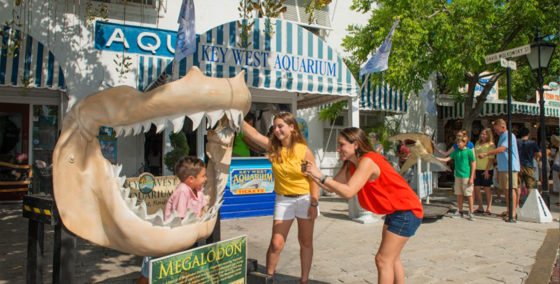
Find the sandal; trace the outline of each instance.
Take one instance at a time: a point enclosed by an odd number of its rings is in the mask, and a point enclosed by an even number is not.
[[[503,212],[499,214],[500,217],[504,217],[508,215],[508,212],[506,211]]]
[[[488,211],[484,211],[482,214],[486,216],[492,215],[492,212],[491,212],[487,210]]]
[[[485,211],[481,209],[477,209],[474,211],[475,215],[476,213],[483,214]]]

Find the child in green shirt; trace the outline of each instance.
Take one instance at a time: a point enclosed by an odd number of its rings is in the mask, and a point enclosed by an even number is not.
[[[443,162],[447,162],[453,159],[455,166],[455,175],[454,192],[457,197],[457,202],[458,212],[455,213],[453,217],[463,217],[463,199],[465,195],[468,199],[468,204],[469,208],[468,217],[469,221],[474,221],[473,208],[473,194],[476,164],[475,158],[472,149],[467,148],[468,137],[464,136],[456,139],[456,142],[458,146],[458,150],[452,152],[448,158],[436,158]]]

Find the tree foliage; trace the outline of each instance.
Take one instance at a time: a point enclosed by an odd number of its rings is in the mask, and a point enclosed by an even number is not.
[[[511,1],[471,0],[353,0],[352,9],[364,13],[371,11],[371,16],[366,26],[353,25],[348,27],[349,34],[343,41],[344,48],[352,53],[352,59],[361,63],[365,61],[385,39],[396,17],[400,17],[400,22],[394,34],[388,69],[383,75],[384,80],[408,93],[420,90],[428,76],[437,71],[440,79],[438,85],[439,92],[455,96],[456,100],[465,102],[465,117],[462,126],[470,131],[472,122],[479,114],[487,95],[494,84],[506,71],[497,63],[487,65],[484,59],[486,55],[521,46],[533,42],[538,27],[543,35],[557,35],[550,41],[559,44],[560,6],[557,0],[515,0]],[[518,71],[513,71],[513,88],[516,97],[529,99],[537,85],[524,57],[517,57]],[[481,95],[473,99],[474,89],[485,70],[492,74]],[[558,80],[559,60],[557,50],[545,81]],[[464,86],[468,86],[466,93],[459,92]],[[379,73],[371,76],[382,76]]]

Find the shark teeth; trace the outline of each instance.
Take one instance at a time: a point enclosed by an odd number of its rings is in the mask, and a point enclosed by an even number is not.
[[[184,122],[185,116],[180,116],[171,120],[171,122],[173,126],[173,132],[176,133],[182,130]]]
[[[228,125],[220,125],[214,132],[225,140],[243,127],[243,111],[233,109],[231,110],[218,110],[210,112],[203,112],[191,113],[160,118],[156,122],[146,121],[132,125],[122,125],[113,127],[117,136],[127,136],[131,134],[137,135],[143,132],[148,132],[151,128],[151,124],[155,125],[157,134],[161,132],[170,124],[174,132],[178,132],[182,130],[184,123],[185,115],[193,122],[193,130],[197,129],[201,124],[204,117],[207,117],[207,127],[215,127],[224,116],[228,119]],[[122,165],[111,165],[108,161],[106,166],[107,175],[112,177],[120,190],[120,194],[126,206],[137,216],[141,219],[155,226],[163,226],[172,228],[205,221],[209,220],[216,217],[223,202],[224,190],[218,195],[215,203],[208,208],[203,216],[198,216],[189,210],[184,218],[180,218],[176,212],[172,212],[170,217],[166,220],[161,209],[152,215],[148,213],[146,202],[135,196],[130,196],[131,190],[126,184],[126,176],[120,176],[122,169]],[[216,184],[223,184],[227,178],[221,175],[216,175]]]
[[[160,133],[170,124],[174,133],[181,131],[183,127],[185,116],[188,116],[193,123],[193,130],[196,130],[201,124],[203,118],[207,117],[207,127],[210,128],[215,127],[222,117],[226,116],[229,122],[229,126],[236,131],[240,130],[242,128],[243,116],[243,112],[236,109],[229,110],[217,110],[209,112],[186,113],[167,117],[160,118],[154,121],[144,121],[137,124],[112,126],[117,137],[125,137],[131,135],[136,135],[148,132],[151,128],[151,124],[154,124],[156,128],[156,133]]]

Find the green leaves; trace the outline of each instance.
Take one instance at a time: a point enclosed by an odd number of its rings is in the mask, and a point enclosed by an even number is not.
[[[348,26],[348,35],[343,41],[343,48],[352,53],[351,60],[361,64],[381,45],[396,17],[400,15],[401,21],[394,33],[392,48],[389,60],[389,68],[383,75],[383,80],[406,92],[421,90],[425,80],[434,72],[440,73],[446,86],[438,86],[439,90],[463,100],[474,100],[459,91],[466,86],[469,78],[478,78],[482,72],[487,71],[501,76],[503,69],[498,63],[486,65],[484,56],[530,43],[535,36],[537,27],[541,28],[541,33],[547,35],[558,34],[560,26],[560,7],[557,1],[549,0],[540,1],[534,0],[491,1],[487,0],[402,0],[388,1],[354,0],[351,8],[363,13],[371,11],[372,15],[366,26]],[[514,97],[527,98],[531,97],[527,84],[535,86],[534,79],[526,78],[531,72],[526,70],[525,57],[517,57],[519,70],[513,72],[524,78],[514,83],[513,89],[519,88],[525,95],[514,91]],[[558,81],[558,56],[556,55],[548,72],[556,70],[555,76]],[[559,33],[553,41],[558,44]],[[378,74],[371,74],[375,77],[382,76]]]

